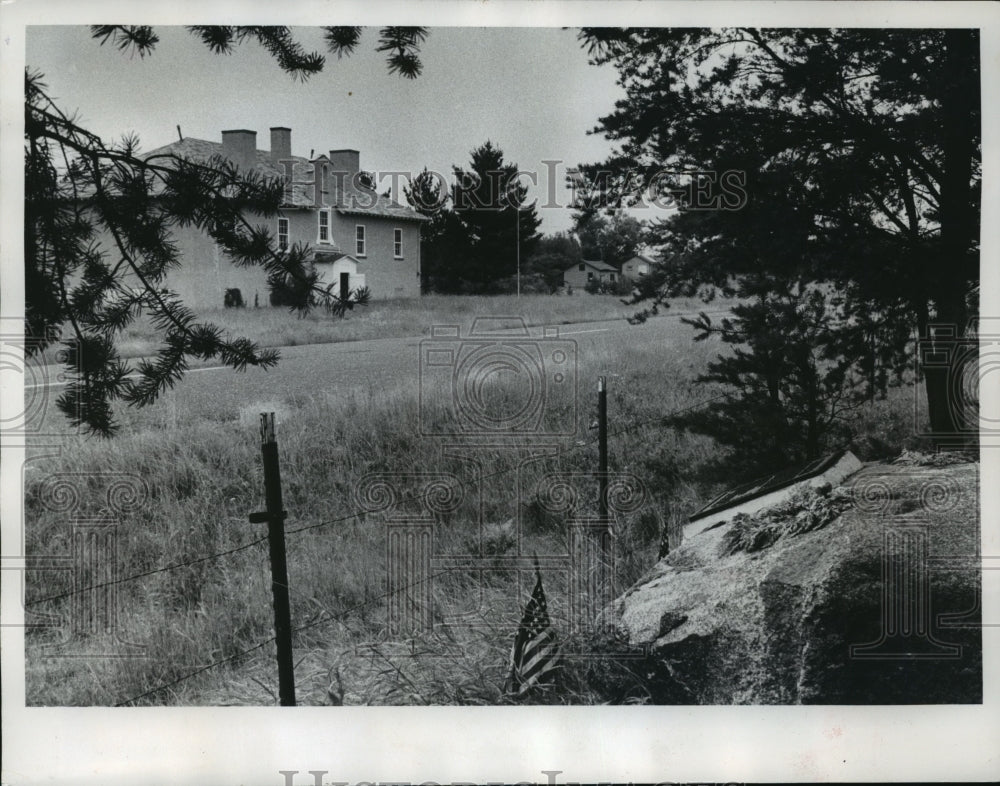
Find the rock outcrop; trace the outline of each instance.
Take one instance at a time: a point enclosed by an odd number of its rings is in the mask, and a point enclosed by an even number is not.
[[[978,463],[943,466],[872,464],[831,492],[839,499],[852,495],[843,512],[817,528],[790,527],[751,550],[733,550],[732,521],[718,525],[687,540],[615,603],[616,618],[632,649],[646,650],[643,666],[650,702],[695,704],[772,703],[890,704],[897,703],[979,703],[982,699],[982,653],[979,610],[979,524]]]

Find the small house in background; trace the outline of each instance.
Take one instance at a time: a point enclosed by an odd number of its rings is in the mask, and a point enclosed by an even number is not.
[[[323,287],[331,286],[330,293],[337,297],[366,286],[366,276],[358,271],[359,260],[355,257],[342,252],[323,249],[317,249],[314,254],[313,262],[317,275],[319,285]]]
[[[649,274],[656,262],[646,255],[636,255],[625,262],[622,267],[622,277],[632,282],[636,282]]]
[[[620,272],[616,267],[601,261],[588,261],[584,260],[563,271],[563,285],[583,289],[590,282],[614,284],[620,280]]]
[[[309,158],[293,155],[290,128],[270,128],[270,150],[258,150],[255,130],[222,130],[220,143],[187,137],[145,154],[165,164],[169,155],[204,163],[220,155],[236,165],[240,171],[285,181],[285,196],[279,215],[270,219],[251,214],[244,216],[249,224],[268,226],[280,252],[296,243],[309,244],[313,253],[312,261],[324,285],[332,284],[334,294],[367,286],[375,299],[420,296],[420,225],[429,219],[370,187],[361,170],[358,150],[341,149]],[[185,304],[196,310],[220,308],[226,303],[226,293],[238,290],[244,303],[264,305],[271,303],[266,273],[261,267],[240,267],[234,264],[209,236],[197,229],[180,227],[173,232],[182,257],[180,268],[170,271],[163,286],[178,293]]]
[[[797,466],[750,482],[724,492],[689,517],[689,522],[684,528],[684,538],[698,534],[741,513],[750,514],[778,504],[800,489],[807,487],[818,487],[828,483],[835,486],[862,468],[862,463],[850,450],[844,450],[812,461],[803,466]]]

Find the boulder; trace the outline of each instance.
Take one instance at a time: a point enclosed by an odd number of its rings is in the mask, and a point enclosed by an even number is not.
[[[978,703],[982,701],[982,652],[979,603],[978,463],[964,463],[942,466],[870,465],[853,476],[845,487],[814,492],[840,500],[835,514],[803,528],[801,512],[787,511],[785,527],[771,516],[767,539],[733,538],[733,526],[751,527],[754,521],[725,521],[685,541],[614,603],[615,620],[630,649],[645,652],[642,668],[650,702],[669,704],[841,704]],[[805,501],[807,509],[824,508],[825,501]]]

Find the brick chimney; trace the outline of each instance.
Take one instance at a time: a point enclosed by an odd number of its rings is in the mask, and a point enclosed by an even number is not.
[[[352,149],[329,150],[330,167],[330,171],[343,182],[351,182],[351,178],[360,171],[360,160],[359,151]]]
[[[223,154],[230,160],[242,169],[248,170],[256,165],[256,131],[241,129],[239,130],[226,130],[222,131]]]
[[[280,161],[292,158],[291,145],[291,129],[286,127],[270,127],[270,155],[272,162],[276,164]]]

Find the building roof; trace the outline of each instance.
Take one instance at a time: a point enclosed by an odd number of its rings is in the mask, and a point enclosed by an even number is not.
[[[689,517],[690,523],[695,521],[822,474],[835,465],[847,454],[848,450],[842,450],[814,460],[804,465],[798,465],[754,480],[723,492]]]
[[[578,268],[580,264],[584,264],[597,271],[602,272],[612,272],[617,273],[620,271],[615,267],[602,261],[594,261],[582,260],[578,263],[576,263],[565,270],[564,272],[569,272]]]
[[[355,263],[359,262],[356,257],[341,251],[335,251],[318,248],[314,250],[312,261],[317,264],[334,263],[341,259],[345,258]]]
[[[654,260],[647,256],[642,254],[637,254],[627,260],[625,264],[637,260],[644,262],[648,264],[655,264]]]
[[[325,201],[327,205],[346,215],[379,216],[398,220],[421,221],[431,220],[409,207],[398,203],[386,196],[352,182],[350,178],[341,178],[342,187],[334,200],[328,192]],[[144,155],[146,160],[156,156],[174,156],[197,162],[206,162],[215,157],[224,157],[222,143],[187,137],[181,140],[155,149]],[[308,183],[314,179],[314,166],[308,159],[298,156],[290,156],[293,161],[291,183],[287,188],[284,207],[297,208],[312,208],[316,207]],[[264,177],[281,178],[285,175],[284,169],[273,162],[269,151],[256,150],[255,171]],[[325,155],[314,160],[326,159]]]

